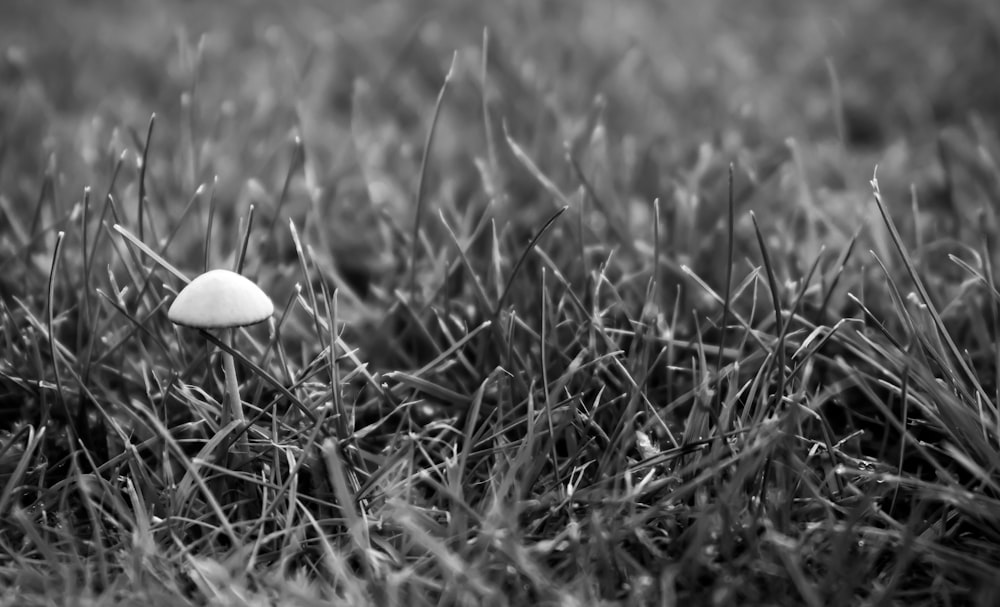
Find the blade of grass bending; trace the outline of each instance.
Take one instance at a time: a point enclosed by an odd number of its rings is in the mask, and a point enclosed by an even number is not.
[[[128,152],[123,150],[114,164],[108,186],[105,192],[104,201],[100,215],[98,219],[98,225],[104,225],[109,209],[114,213],[116,210],[113,206],[113,193],[116,182]],[[92,260],[96,257],[102,231],[98,230],[93,239],[88,257]],[[85,271],[87,278],[84,283],[89,285],[89,278],[90,266],[86,266]],[[117,217],[114,218],[115,223],[120,223]]]
[[[692,396],[692,405],[684,422],[681,437],[681,445],[686,445],[698,440],[704,440],[709,433],[711,427],[708,421],[717,429],[721,429],[717,410],[708,405],[704,396],[708,391],[708,386],[710,379],[703,341],[703,333],[697,315],[694,319],[696,340],[692,340],[697,344],[691,358]],[[695,452],[689,465],[696,466],[695,462],[701,458],[700,452]],[[628,406],[627,411],[632,408]]]
[[[716,386],[717,404],[720,410],[723,398],[722,385],[723,375],[721,371],[723,363],[723,352],[731,305],[732,289],[732,276],[735,252],[734,238],[735,214],[734,189],[734,167],[732,161],[728,167],[728,201],[727,224],[727,262],[723,301],[723,312],[720,327],[720,340],[718,353],[716,359]]]
[[[828,56],[825,61],[826,68],[832,97],[833,105],[834,122],[839,144],[840,159],[843,159],[843,154],[846,150],[847,140],[847,134],[845,116],[845,109],[839,77],[833,59]],[[840,170],[845,169],[841,163]]]
[[[102,352],[99,357],[92,361],[91,366],[99,366],[110,356],[133,337],[136,331],[141,331],[162,349],[166,354],[171,350],[163,340],[162,336],[150,330],[143,321],[138,319],[124,307],[113,297],[99,288],[94,291],[100,296],[106,299],[109,303],[132,323],[134,328],[128,332],[113,344],[106,347]],[[165,302],[161,302],[151,310],[147,316],[148,319],[159,313]]]
[[[387,485],[386,478],[398,472],[398,466],[403,460],[412,456],[410,448],[396,448],[382,460],[377,468],[361,484],[356,494],[356,498],[359,502],[370,498],[377,488],[380,490]]]
[[[506,120],[503,123],[503,131],[508,145],[518,160],[529,172],[558,202],[553,202],[554,206],[571,206],[571,201],[559,189],[554,182],[543,173],[537,165],[516,141],[511,137],[507,127]]]
[[[489,310],[493,308],[489,301],[489,298],[479,277],[475,272],[458,238],[445,217],[443,211],[439,211],[439,215],[441,222],[448,234],[458,253],[460,262],[473,280],[474,292],[481,310]]]
[[[209,197],[208,214],[205,231],[205,237],[203,251],[203,273],[209,270],[213,226],[216,208],[215,188],[218,183],[218,175],[213,178],[213,186],[209,193]]]
[[[451,546],[453,542],[443,540],[426,528],[414,513],[416,506],[397,500],[392,500],[387,509],[389,519],[399,527],[407,543],[417,547],[428,555],[435,564],[435,568],[444,575],[447,586],[454,587],[460,582],[463,596],[468,597],[469,604],[485,604],[488,598],[500,596],[500,588],[489,582],[485,574],[467,561],[465,556],[454,551]]]
[[[497,220],[490,218],[490,270],[491,286],[498,299],[503,291],[503,255],[500,251],[500,241],[497,235]]]
[[[547,345],[549,337],[547,333],[548,296],[550,292],[547,285],[547,274],[545,266],[541,267],[541,288],[539,293],[540,317],[539,337],[538,341],[539,347],[542,385],[546,387],[542,391],[543,403],[549,439],[546,443],[549,448],[549,457],[551,462],[558,462],[555,441],[556,435],[552,420],[552,411],[555,406],[556,395],[561,386],[557,386],[555,390],[552,389],[553,385],[550,381],[549,374],[549,366]],[[533,425],[534,421],[529,418],[529,424]],[[573,363],[570,363],[569,369],[573,369]]]
[[[916,251],[920,254],[924,251],[924,247],[920,217],[919,200],[917,194],[916,183],[910,185],[911,215],[913,222],[913,228],[914,240]],[[984,221],[980,225],[986,225]]]
[[[85,274],[90,263],[88,256],[88,224],[90,213],[90,198],[91,188],[86,186],[83,193],[80,223],[80,236],[81,240],[80,249],[81,259]],[[78,337],[76,347],[76,352],[84,352],[85,323],[89,323],[91,314],[89,283],[83,281],[83,292],[79,294],[82,300],[81,313],[77,321],[78,327],[77,331]]]
[[[186,277],[183,273],[167,261],[156,252],[121,225],[116,223],[112,227],[117,232],[127,241],[146,255],[159,265],[179,279],[185,284],[189,283],[190,279]]]
[[[870,321],[883,337],[896,348],[901,351],[905,350],[904,345],[900,343],[889,331],[885,326],[866,305],[863,301],[851,293],[846,296],[857,305],[866,319],[855,319],[860,322]]]
[[[43,181],[36,201],[30,229],[30,234],[31,240],[25,248],[25,263],[29,265],[33,248],[32,244],[35,239],[41,226],[43,209],[46,200],[51,200],[54,208],[54,190],[52,172],[53,169],[49,165],[43,177]]]
[[[917,500],[906,522],[898,526],[901,540],[895,542],[894,557],[895,561],[884,582],[879,584],[880,588],[871,595],[868,604],[878,607],[884,607],[899,603],[900,585],[910,578],[911,564],[922,554],[915,548],[918,544],[918,534],[926,520],[927,501]],[[847,529],[858,527],[863,509],[873,508],[874,499],[866,496],[862,504],[853,509],[852,517],[848,524]],[[840,544],[844,546],[834,554],[847,556],[853,548],[854,543],[847,534],[843,534]],[[829,604],[848,603],[853,599],[848,593],[847,585],[841,587],[838,598]],[[925,550],[929,547],[925,544],[918,547]],[[842,579],[842,575],[832,579]]]
[[[391,381],[396,381],[451,405],[467,405],[469,401],[468,395],[451,390],[433,382],[411,374],[399,371],[392,371],[384,373],[382,377]]]
[[[995,377],[1000,377],[1000,320],[998,320],[998,311],[997,307],[1000,302],[1000,294],[993,279],[993,272],[992,263],[989,258],[990,252],[988,242],[988,237],[984,235],[984,251],[983,256],[984,272],[980,272],[960,258],[952,254],[947,255],[951,261],[970,274],[985,286],[991,298],[991,304],[989,308],[990,319],[992,323],[992,345],[994,352],[994,367]],[[998,425],[994,430],[1000,438],[1000,415],[998,415],[998,406],[1000,406],[1000,385],[996,386],[997,398],[992,403],[985,401],[994,406],[990,407]]]
[[[440,310],[432,310],[431,313],[436,324],[441,333],[442,345],[450,347],[459,341],[468,329],[468,325],[464,324],[458,331],[446,315]],[[458,352],[455,357],[455,363],[459,366],[463,368],[465,373],[472,377],[480,375],[479,366],[471,361],[465,352]],[[477,363],[480,361],[476,358]]]
[[[770,345],[766,343],[752,326],[750,320],[744,318],[730,307],[730,316],[743,327],[744,342],[751,339],[756,343],[756,347],[769,353],[771,350]],[[681,265],[679,270],[709,295],[715,301],[720,304],[725,300],[717,293],[699,276],[690,268],[685,265]],[[755,289],[752,295],[752,301],[756,302],[756,285],[758,281],[760,268],[754,268],[734,290],[734,297],[738,297],[749,286],[754,285]],[[754,319],[755,308],[748,318]],[[675,322],[670,326],[676,326]]]
[[[348,426],[348,412],[344,405],[341,393],[341,382],[337,357],[337,336],[338,310],[337,291],[330,293],[325,283],[320,284],[326,313],[328,333],[328,343],[324,344],[328,357],[328,362],[330,377],[330,387],[335,417],[334,421],[338,437],[343,438],[348,436],[351,430]]]
[[[561,215],[568,209],[568,206],[563,206],[552,215],[535,235],[520,256],[514,266],[493,312],[494,318],[497,318],[503,307],[507,296],[512,288],[513,282],[528,255],[534,248],[541,238]]]
[[[194,206],[194,204],[204,190],[204,186],[199,186],[189,200],[175,226],[170,232],[166,238],[159,242],[157,254],[162,261],[162,256],[166,253],[177,234],[183,226],[183,220]],[[136,301],[141,301],[146,295],[149,290],[153,287],[152,276],[156,270],[155,265],[145,270],[142,280],[136,284],[141,285],[137,291],[135,297]],[[163,296],[154,294],[149,304],[155,307]]]
[[[447,361],[466,344],[476,337],[482,331],[492,326],[492,321],[487,320],[482,323],[471,330],[453,343],[446,349],[437,354],[435,358],[425,364],[415,371],[411,372],[411,375],[418,377],[433,370],[443,364]]]
[[[57,400],[64,411],[68,420],[73,419],[64,395],[58,355],[57,350],[59,349],[54,336],[55,279],[65,234],[62,230],[57,233],[48,280],[46,306],[46,329],[49,343],[52,368],[57,392]],[[75,430],[71,422],[67,427],[70,438],[70,444],[75,445]],[[44,418],[40,425],[44,426]]]
[[[304,279],[309,302],[316,331],[316,335],[322,335],[323,331],[319,319],[319,310],[315,291],[309,271],[306,256],[293,219],[289,218],[289,227],[292,240]]]
[[[97,247],[104,232],[100,226],[107,228],[105,221],[109,208],[114,212],[112,192],[127,153],[122,151],[113,167],[111,176],[97,224],[97,228],[88,254],[86,247],[86,221],[84,221],[84,256],[83,277],[82,282],[86,289],[90,289],[93,261],[97,254]],[[86,353],[84,358],[83,375],[85,381],[89,378],[90,366],[98,340],[90,340],[86,347]],[[101,330],[97,329],[97,316],[99,312],[96,308],[87,314],[86,321],[91,329],[92,334],[99,334]]]
[[[416,298],[416,279],[417,257],[421,218],[423,209],[426,184],[426,176],[431,148],[433,143],[441,108],[450,82],[453,77],[457,58],[457,51],[454,51],[450,65],[438,94],[431,123],[424,146],[417,188],[414,224],[411,241],[410,272],[410,292],[411,298]]]
[[[586,240],[584,235],[585,231],[585,215],[587,208],[587,196],[584,189],[580,186],[575,193],[575,198],[577,202],[575,215],[576,221],[576,241],[577,249],[576,254],[579,270],[579,279],[581,283],[585,283],[588,269],[587,262],[586,248],[585,244]]]
[[[293,155],[284,179],[282,187],[277,201],[275,205],[274,213],[268,226],[266,237],[271,238],[284,205],[287,199],[292,179],[294,178],[296,171],[304,162],[304,146],[301,138],[297,133],[294,137],[294,146]]]
[[[361,374],[368,386],[383,398],[388,398],[388,394],[383,388],[380,377],[377,377],[367,370],[368,364],[361,361],[356,355],[358,349],[353,349],[339,336],[334,333],[330,333],[336,336],[336,342],[344,354],[340,358],[349,360],[355,367],[355,371]],[[307,314],[313,315],[321,331],[327,331],[328,324],[316,314],[313,311],[308,301],[299,293],[296,299],[298,305],[302,307]],[[287,394],[287,388],[282,392]]]
[[[84,474],[75,461],[72,467],[74,472],[74,485],[77,492],[91,528],[90,538],[91,562],[97,562],[97,582],[106,589],[111,583],[111,560],[108,555],[108,550],[113,540],[105,539],[105,530],[101,520],[104,512],[98,513],[98,510],[111,491],[104,479],[96,480],[101,478],[99,474]],[[88,462],[90,470],[97,470],[97,465],[88,451],[82,451]],[[99,485],[100,491],[90,485]]]
[[[903,365],[901,372],[902,380],[900,383],[900,392],[899,401],[901,405],[901,411],[900,426],[903,428],[909,428],[909,399],[910,385],[909,358],[907,358]],[[905,459],[906,449],[908,440],[915,440],[910,434],[903,432],[899,438],[899,454],[897,460],[897,473],[903,475],[903,466]],[[893,488],[889,511],[894,511],[900,488],[900,484],[896,484]]]
[[[649,284],[656,307],[656,314],[665,309],[666,305],[661,305],[657,296],[659,280],[661,275],[661,266],[660,253],[661,245],[660,241],[661,229],[660,200],[658,197],[653,200],[653,274],[652,279]]]
[[[152,551],[153,545],[151,518],[150,514],[146,507],[146,498],[142,493],[141,486],[137,485],[132,478],[126,476],[124,492],[129,497],[129,506],[128,511],[132,516],[128,526],[132,526],[133,541]],[[134,474],[135,465],[130,465]]]
[[[16,296],[11,299],[23,314],[25,319],[38,334],[42,338],[41,341],[49,341],[49,331],[47,327],[47,322],[44,323],[34,316],[28,304],[23,300]],[[53,347],[57,349],[63,360],[70,361],[70,367],[75,361],[74,353],[66,346],[58,341],[51,342]],[[44,380],[38,380],[50,387],[55,385]],[[37,348],[37,342],[32,344]]]
[[[451,486],[451,491],[461,499],[464,498],[463,488],[473,486],[476,482],[465,482],[464,476],[474,441],[474,433],[479,420],[486,389],[488,385],[494,381],[497,374],[504,371],[499,367],[492,371],[476,390],[472,397],[462,434],[462,447],[458,455],[458,461],[453,475],[448,475]],[[469,532],[467,512],[460,507],[453,512],[454,519],[454,528],[458,530],[458,537],[467,537]]]
[[[184,222],[194,207],[196,202],[201,198],[206,188],[206,184],[199,184],[196,188],[183,209],[174,226],[163,241],[157,246],[161,255],[165,253],[178,234],[184,226]]]
[[[422,317],[419,311],[414,308],[413,303],[403,292],[398,290],[393,293],[395,301],[379,328],[378,335],[385,335],[387,330],[393,335],[399,335],[391,327],[391,323],[396,322],[397,316],[397,310],[404,314],[409,321],[408,327],[417,334],[409,334],[407,338],[411,344],[415,343],[420,340],[426,345],[432,348],[434,353],[440,352],[440,348],[435,338],[427,327],[427,319]],[[412,367],[418,364],[406,347],[395,348],[395,353],[399,358],[401,366]],[[433,297],[428,301],[433,301]]]
[[[750,210],[750,214],[754,227],[756,236],[761,253],[770,291],[772,296],[778,340],[775,346],[775,357],[778,375],[775,396],[778,404],[783,397],[785,378],[785,354],[782,340],[784,336],[784,326],[779,291],[772,263],[761,231],[754,212]]]
[[[951,155],[944,139],[944,130],[939,130],[935,138],[935,151],[937,158],[942,170],[942,182],[941,192],[943,196],[944,209],[955,210],[955,202],[954,204],[955,192],[953,169]],[[918,226],[919,224],[919,218],[914,216],[915,223],[914,228],[915,234],[919,234]],[[923,241],[917,240],[918,247],[921,247]]]
[[[65,555],[57,554],[54,546],[41,535],[38,522],[29,518],[27,510],[18,506],[13,509],[6,521],[24,532],[25,537],[20,543],[26,547],[33,546],[41,556],[41,560],[47,563],[66,563]],[[17,553],[5,547],[5,553],[13,555]],[[30,571],[30,567],[21,565],[23,571]],[[68,564],[62,565],[70,570]]]
[[[849,323],[860,323],[860,320],[852,318],[845,318],[838,321],[831,327],[819,326],[815,327],[799,347],[792,355],[792,359],[800,358],[801,360],[790,369],[789,373],[789,377],[796,377],[809,359],[817,353],[821,352],[824,346],[837,335],[840,328]],[[822,337],[816,338],[822,333]]]
[[[915,342],[919,344],[924,343],[915,321],[907,308],[905,300],[899,291],[895,281],[892,280],[888,269],[875,252],[871,251],[870,252],[885,276],[890,299],[896,310],[896,315],[903,320],[906,330],[907,344],[900,344],[901,349],[905,350],[909,353],[912,353],[912,348]],[[927,352],[928,356],[939,358],[932,352]]]
[[[138,189],[137,212],[138,236],[140,240],[144,240],[144,215],[146,191],[146,174],[148,163],[148,156],[155,123],[156,114],[152,113],[149,121],[141,159]]]
[[[258,532],[260,528],[268,524],[273,518],[275,511],[282,503],[280,499],[274,499],[268,503],[258,519],[250,526],[245,534],[248,538]],[[277,496],[287,495],[290,489],[297,479],[297,475],[306,462],[306,457],[298,457],[289,467],[286,480],[276,492]],[[323,429],[329,409],[324,409],[321,413],[321,418],[313,425],[301,444],[306,448],[314,446],[317,438]],[[358,499],[363,499],[363,494],[359,492]]]
[[[28,247],[32,239],[27,228],[23,225],[14,209],[13,201],[5,196],[0,195],[0,211],[2,211],[7,227],[17,242],[17,246],[20,248]]]
[[[987,470],[979,463],[973,460],[968,453],[964,451],[956,445],[949,443],[945,443],[942,448],[951,458],[976,478],[980,489],[989,489],[994,496],[1000,493],[1000,485],[995,477],[995,469]],[[996,514],[993,514],[994,520],[996,520]]]
[[[572,287],[570,282],[562,273],[554,260],[540,247],[535,247],[535,253],[543,263],[545,268],[549,270],[565,291],[565,295],[568,300],[580,315],[585,318],[591,313],[579,296]]]
[[[239,545],[238,536],[229,519],[225,517],[222,506],[198,468],[202,466],[212,468],[209,464],[213,459],[213,454],[217,453],[221,444],[227,439],[240,424],[235,420],[220,429],[212,438],[207,441],[195,457],[189,458],[160,420],[147,410],[146,414],[156,431],[175,454],[185,469],[185,473],[171,495],[175,507],[188,504],[197,486],[205,501],[218,519],[226,535],[233,541],[234,545]]]
[[[499,166],[497,152],[496,140],[491,121],[488,105],[488,85],[489,87],[488,72],[489,32],[488,27],[484,27],[482,36],[481,71],[481,85],[482,89],[481,100],[481,105],[487,151],[487,155],[494,180],[499,170]]]
[[[942,318],[934,305],[924,284],[917,272],[912,259],[906,249],[899,232],[887,210],[879,188],[876,173],[871,180],[871,184],[879,212],[889,232],[895,246],[903,261],[908,274],[922,302],[925,306],[933,321],[936,328],[945,344],[966,378],[985,402],[990,402],[990,397],[981,384],[975,373],[969,366],[966,360],[962,355],[947,329]]]
[[[788,313],[788,320],[785,324],[781,336],[783,338],[789,333],[789,329],[791,325],[791,321],[796,318],[802,306],[806,294],[825,252],[825,245],[821,244],[817,255],[805,276],[793,301],[792,306]],[[801,320],[801,316],[797,317]]]
[[[822,318],[825,314],[834,291],[839,284],[840,279],[844,272],[848,260],[853,252],[862,228],[858,228],[852,236],[847,246],[843,251],[841,255],[835,263],[836,270],[833,279],[828,287],[826,287],[823,299],[818,312],[819,316],[815,321],[816,324],[821,324]]]
[[[37,431],[30,425],[25,425],[14,435],[8,438],[5,446],[5,450],[20,440],[21,434],[27,433],[27,443],[13,471],[9,477],[0,495],[0,517],[6,520],[9,515],[8,508],[13,500],[19,496],[15,489],[20,486],[26,472],[32,461],[32,456],[44,439],[46,432],[46,426],[40,424]]]
[[[982,239],[984,266],[987,286],[992,293],[997,293],[993,271],[991,239],[989,230],[986,222],[982,222]],[[994,377],[1000,378],[1000,311],[995,300],[989,307],[993,330],[992,339],[994,354]],[[995,403],[1000,407],[1000,381],[995,388]],[[994,429],[1000,442],[1000,415],[995,415],[997,427]]]
[[[357,508],[356,495],[349,489],[347,479],[347,472],[344,460],[339,451],[340,447],[337,441],[332,438],[326,438],[321,445],[321,451],[323,455],[331,485],[337,498],[337,503],[347,524],[348,529],[353,542],[360,552],[361,562],[367,566],[367,555],[371,548],[367,522]]]
[[[331,580],[337,586],[337,597],[345,597],[342,604],[362,604],[361,596],[367,601],[370,594],[363,586],[356,572],[350,568],[345,557],[339,548],[332,545],[328,527],[318,521],[308,508],[300,508],[301,515],[312,529],[319,547],[317,551],[321,557],[316,572],[321,572],[326,580]]]
[[[822,607],[825,603],[818,593],[816,588],[808,578],[803,568],[802,557],[796,540],[775,528],[768,519],[764,519],[765,525],[762,537],[763,543],[768,544],[777,555],[779,560],[803,603],[809,607]]]
[[[524,438],[518,444],[513,458],[507,460],[508,464],[507,470],[499,479],[491,477],[491,482],[495,484],[495,489],[491,492],[495,496],[508,496],[512,489],[528,475],[527,471],[536,455],[541,449],[536,447],[537,438],[535,421],[537,416],[535,405],[536,386],[533,380],[525,396],[525,411],[523,420],[527,420]]]
[[[495,350],[501,357],[503,367],[513,374],[513,381],[520,393],[515,393],[513,387],[509,387],[509,395],[508,402],[518,402],[528,394],[529,387],[524,376],[524,370],[530,368],[514,346],[514,329],[517,319],[516,310],[512,310],[508,316],[508,321],[505,332],[498,322],[492,325],[493,335],[499,338],[495,344]]]
[[[248,208],[246,220],[241,238],[241,243],[238,255],[235,261],[234,270],[237,274],[242,274],[247,249],[253,224],[254,210],[254,205],[250,204]]]
[[[899,390],[885,382],[866,374],[859,374],[856,369],[849,368],[846,363],[840,362],[839,366],[844,374],[844,378],[849,381],[864,394],[865,398],[878,410],[880,416],[891,425],[900,436],[908,437],[910,443],[926,462],[931,465],[943,484],[953,486],[961,486],[952,470],[943,465],[935,455],[938,450],[934,445],[918,440],[913,436],[910,429],[904,426],[899,418],[876,392],[874,386],[891,389],[898,396]]]
[[[634,240],[629,232],[629,228],[622,220],[620,215],[611,212],[609,206],[597,192],[591,181],[586,175],[578,160],[572,153],[567,144],[566,159],[584,190],[604,217],[615,238],[623,245],[629,254],[634,254],[636,249]]]
[[[984,272],[981,272],[954,254],[948,254],[948,259],[957,265],[986,286],[990,295],[996,303],[1000,303],[1000,293],[991,279],[989,279],[991,268],[991,264],[987,258],[984,258],[984,263],[986,267]]]
[[[127,280],[124,288],[117,292],[123,293],[131,288],[131,296],[128,304],[136,310],[143,305],[143,299],[147,294],[149,286],[149,279],[157,266],[144,264],[141,252],[136,247],[130,246],[127,238],[113,238],[113,228],[103,224],[102,229],[108,232],[110,245],[121,261],[122,266],[127,274]],[[151,308],[157,306],[158,300],[154,297],[148,299],[147,304]],[[115,273],[110,263],[107,267],[109,277]],[[151,251],[149,246],[144,247]]]
[[[491,213],[492,203],[489,203],[484,209],[476,225],[466,236],[466,242],[471,243],[477,241],[487,227],[493,225],[493,218]],[[463,263],[461,259],[456,259],[449,264],[445,272],[445,277],[434,291],[426,300],[428,302],[436,301],[458,271],[463,267]],[[439,217],[444,217],[444,213],[442,209],[439,213]],[[499,295],[500,288],[496,287],[497,295]],[[425,250],[430,251],[430,247],[424,246]],[[451,232],[450,223],[447,227]],[[454,240],[455,235],[454,232],[452,235]],[[488,305],[486,309],[491,308]]]
[[[4,457],[22,437],[25,434],[29,434],[29,443],[34,435],[34,426],[30,425],[21,425],[19,429],[13,431],[5,437],[5,442],[0,447],[0,461],[4,461]],[[3,498],[6,494],[0,494],[0,503],[6,502]],[[41,425],[39,429],[45,429]],[[0,507],[0,513],[4,509]]]

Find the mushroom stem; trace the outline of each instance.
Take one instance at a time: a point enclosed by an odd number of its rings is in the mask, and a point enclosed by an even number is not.
[[[224,407],[223,416],[224,424],[231,420],[237,420],[242,425],[246,423],[238,384],[233,356],[228,352],[224,350],[222,352],[226,390],[226,398],[227,402]],[[242,433],[237,442],[239,452],[246,451],[246,435]],[[232,349],[235,339],[235,329],[229,329],[229,345]]]

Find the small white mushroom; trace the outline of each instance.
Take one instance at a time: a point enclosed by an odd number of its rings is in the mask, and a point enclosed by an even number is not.
[[[175,324],[207,330],[220,329],[229,330],[229,345],[233,345],[233,329],[262,322],[271,316],[274,310],[272,301],[258,286],[244,276],[228,270],[215,269],[198,276],[179,292],[168,311],[168,319]],[[237,419],[242,425],[245,421],[233,357],[228,352],[222,351],[226,389],[227,405],[223,407],[222,426],[228,424],[231,419]]]

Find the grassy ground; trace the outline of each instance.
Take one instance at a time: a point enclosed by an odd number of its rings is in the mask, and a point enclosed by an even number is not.
[[[0,11],[0,605],[647,605],[995,605],[1000,571],[1000,297],[994,284],[1000,147],[1000,12],[989,2],[773,2],[337,2],[255,3],[15,2]],[[235,341],[170,324],[165,310],[190,278],[211,267],[237,268],[269,292],[278,310],[270,322],[238,331]],[[219,347],[234,353],[248,426],[219,424],[225,399]]]

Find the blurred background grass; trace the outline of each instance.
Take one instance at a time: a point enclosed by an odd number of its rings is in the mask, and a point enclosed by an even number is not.
[[[678,2],[463,2],[455,0],[408,2],[81,2],[10,0],[0,10],[0,159],[0,188],[28,222],[37,203],[42,174],[51,173],[57,198],[76,199],[84,186],[106,183],[119,151],[140,149],[150,114],[158,114],[149,168],[152,198],[174,217],[198,185],[219,177],[216,192],[223,222],[234,223],[249,201],[266,215],[287,171],[292,138],[302,136],[321,203],[329,207],[327,231],[342,270],[369,277],[387,269],[391,241],[368,202],[373,182],[398,226],[410,225],[424,138],[438,91],[454,51],[458,67],[442,115],[428,170],[431,206],[464,206],[481,194],[475,159],[488,154],[480,105],[485,94],[496,137],[502,138],[502,123],[558,183],[576,187],[564,159],[564,143],[591,136],[590,125],[599,120],[605,141],[583,141],[582,167],[615,204],[633,205],[631,227],[648,231],[648,204],[661,197],[667,225],[678,224],[679,184],[700,194],[694,240],[712,241],[725,197],[725,165],[734,159],[749,177],[780,165],[779,179],[749,204],[767,224],[789,233],[795,226],[778,224],[801,181],[821,194],[818,206],[840,233],[820,234],[831,248],[842,246],[855,226],[873,222],[867,183],[876,164],[888,200],[908,202],[910,184],[917,185],[924,211],[950,214],[979,212],[982,197],[972,188],[965,203],[944,190],[941,141],[957,154],[976,155],[1000,125],[1000,6],[988,1],[780,2],[773,0]],[[538,203],[541,192],[501,144],[502,184],[511,199],[508,214],[536,227],[551,205]],[[783,248],[802,248],[800,272],[815,254],[817,234],[796,234]],[[480,90],[483,28],[489,29],[489,90]],[[193,265],[199,237],[172,251],[179,264]],[[790,137],[809,149],[797,166],[785,161]],[[301,218],[307,211],[306,196],[291,197],[287,215]],[[707,143],[720,153],[706,166],[699,165],[699,152]],[[692,242],[680,242],[676,251],[698,258]],[[695,268],[710,280],[724,265]],[[236,236],[232,228],[219,247],[231,250]],[[938,232],[948,222],[927,221]]]
[[[479,46],[482,28],[487,27],[520,77],[540,94],[553,94],[570,110],[575,103],[585,107],[596,89],[622,104],[609,106],[615,124],[674,136],[679,127],[713,126],[737,112],[750,110],[779,135],[814,135],[830,129],[833,108],[825,59],[831,59],[841,78],[850,144],[877,144],[899,133],[965,119],[972,111],[996,120],[1000,105],[1000,87],[993,71],[1000,53],[1000,7],[980,0],[875,3],[853,0],[834,4],[813,0],[791,3],[773,0],[682,2],[500,2],[487,5],[449,0],[410,2],[232,2],[82,2],[11,0],[4,4],[0,30],[5,48],[3,72],[5,96],[31,95],[65,118],[89,117],[98,112],[143,121],[149,105],[166,114],[178,108],[178,93],[191,83],[177,52],[179,34],[195,41],[204,33],[210,34],[203,87],[214,97],[235,98],[262,88],[259,78],[302,78],[322,90],[329,115],[344,111],[342,96],[354,77],[417,80],[423,75],[434,93],[452,50]],[[16,108],[15,99],[5,99],[5,122],[21,122],[32,108]],[[314,61],[303,71],[306,53],[314,53]]]

